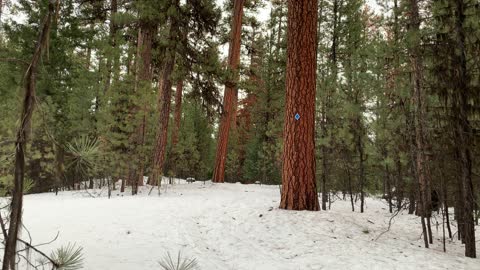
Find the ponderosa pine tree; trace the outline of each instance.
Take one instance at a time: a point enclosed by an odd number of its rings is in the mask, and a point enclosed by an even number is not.
[[[216,33],[216,29],[219,19],[218,12],[212,0],[203,0],[201,1],[187,1],[181,6],[179,1],[174,1],[168,5],[168,33],[164,45],[159,76],[159,90],[157,104],[159,115],[155,141],[153,152],[152,176],[149,180],[154,185],[163,172],[168,140],[168,131],[172,91],[172,83],[183,79],[185,84],[190,82],[192,91],[191,95],[200,98],[209,111],[217,102],[217,91],[214,80],[218,77],[218,52],[215,47],[216,43],[212,41],[212,35]]]
[[[225,165],[227,157],[227,149],[229,136],[234,114],[236,114],[237,93],[238,73],[238,68],[240,61],[240,54],[241,36],[243,13],[244,4],[245,0],[235,0],[234,4],[231,28],[231,33],[228,60],[228,78],[225,84],[225,88],[223,102],[223,106],[221,114],[220,125],[217,138],[218,141],[217,146],[214,171],[212,179],[213,182],[222,183],[225,181]]]
[[[165,160],[168,138],[168,128],[170,116],[170,111],[172,91],[172,80],[171,76],[174,69],[176,54],[176,48],[179,41],[179,32],[178,34],[180,15],[180,3],[178,0],[174,0],[168,9],[169,15],[169,33],[167,39],[167,46],[164,53],[164,57],[159,75],[159,87],[158,100],[157,100],[159,115],[155,145],[153,157],[153,163],[152,176],[149,180],[150,183],[155,185],[159,183]]]
[[[316,0],[288,0],[288,6],[287,59],[285,119],[284,130],[284,144],[282,178],[282,187],[280,208],[291,210],[304,210],[319,211],[319,204],[316,187],[315,172],[315,109],[316,79],[317,23],[318,8]]]
[[[152,17],[149,10],[154,7],[148,5],[150,2],[140,2],[138,7],[140,16],[139,20],[139,24],[137,44],[135,90],[135,92],[140,102],[135,109],[134,115],[138,118],[134,120],[139,122],[133,135],[132,141],[136,147],[137,167],[132,169],[129,176],[129,179],[132,185],[132,193],[136,194],[138,185],[142,187],[145,168],[145,154],[144,148],[146,137],[148,106],[142,99],[151,89],[152,81],[152,49],[157,31],[158,24]]]

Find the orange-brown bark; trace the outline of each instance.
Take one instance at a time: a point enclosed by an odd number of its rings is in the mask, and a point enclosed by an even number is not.
[[[317,0],[288,0],[288,34],[287,57],[286,92],[286,103],[284,133],[283,166],[282,171],[282,190],[280,208],[291,210],[308,210],[319,211],[319,205],[315,176],[315,145],[314,141],[316,78],[316,71],[317,9]]]
[[[152,47],[153,41],[156,31],[156,25],[147,21],[141,22],[138,36],[137,53],[137,61],[135,87],[136,94],[140,97],[139,100],[142,100],[143,92],[150,87],[152,80]],[[144,168],[145,167],[144,158],[143,147],[145,143],[146,117],[148,109],[146,104],[142,104],[135,106],[134,111],[141,113],[140,114],[140,122],[137,127],[133,138],[133,142],[137,148],[136,151],[136,156],[138,167],[133,169],[130,173],[129,180],[133,185],[143,186]],[[131,191],[136,194],[136,186]]]
[[[153,169],[152,176],[149,180],[150,184],[155,185],[159,183],[165,161],[166,149],[168,137],[168,128],[170,115],[170,111],[172,91],[172,85],[171,74],[172,74],[175,62],[178,25],[178,18],[174,17],[171,17],[171,24],[169,32],[169,45],[166,50],[164,60],[159,79],[159,93],[158,102],[159,116],[157,130],[156,141],[153,158]],[[178,10],[180,1],[176,0],[175,6]]]
[[[237,89],[236,85],[238,80],[237,70],[240,62],[240,55],[241,35],[242,23],[244,0],[235,0],[232,21],[231,39],[230,43],[228,61],[228,69],[235,75],[225,84],[225,88],[223,104],[223,110],[221,115],[219,132],[218,133],[218,139],[214,172],[212,181],[221,183],[225,181],[225,163],[227,155],[227,150],[230,128],[236,113],[237,93]]]

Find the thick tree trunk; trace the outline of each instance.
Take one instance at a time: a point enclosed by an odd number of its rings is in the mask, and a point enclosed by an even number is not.
[[[286,101],[284,135],[283,163],[282,174],[282,190],[280,208],[291,210],[306,210],[319,211],[319,206],[315,176],[315,144],[314,140],[315,118],[316,72],[316,64],[317,16],[318,12],[317,5],[317,0],[288,0],[288,34],[286,88]]]
[[[461,170],[460,171],[459,186],[461,187],[463,214],[462,220],[463,222],[463,236],[465,244],[465,256],[473,258],[476,258],[475,230],[474,223],[474,197],[472,177],[472,155],[470,150],[472,143],[471,136],[472,132],[468,117],[468,109],[469,105],[468,100],[468,79],[466,53],[464,24],[465,20],[465,4],[463,0],[456,0],[455,25],[455,31],[456,45],[454,59],[457,77],[456,86],[453,97],[453,103],[455,124],[454,131],[458,158]]]
[[[153,158],[153,169],[152,176],[149,180],[150,185],[158,185],[164,166],[168,136],[168,128],[170,116],[170,111],[172,91],[172,84],[171,75],[175,64],[178,29],[178,22],[179,18],[173,16],[170,18],[171,24],[169,32],[168,47],[165,52],[165,57],[162,67],[159,80],[159,93],[158,102],[159,116],[157,130],[156,141]],[[179,0],[175,0],[174,7],[179,11]]]
[[[23,103],[22,113],[20,119],[20,126],[16,136],[15,159],[14,182],[14,187],[12,193],[12,197],[10,218],[8,234],[5,240],[5,247],[2,270],[15,270],[15,265],[18,235],[22,221],[23,189],[25,170],[25,155],[28,130],[30,126],[31,118],[33,113],[36,93],[36,76],[37,66],[40,60],[44,48],[45,48],[50,32],[52,20],[54,16],[54,8],[56,2],[51,0],[48,6],[48,12],[45,16],[33,55],[25,77],[25,95]]]
[[[178,142],[178,136],[180,128],[182,112],[182,105],[183,85],[184,84],[183,80],[179,80],[177,83],[176,87],[175,102],[174,123],[172,134],[172,149]]]
[[[232,77],[226,82],[223,103],[223,109],[220,120],[220,125],[217,140],[218,140],[216,153],[215,166],[212,180],[213,182],[222,183],[225,181],[225,164],[227,156],[227,149],[230,130],[236,112],[237,94],[238,68],[240,61],[241,32],[242,26],[243,8],[245,0],[235,0],[232,19],[231,36],[228,60],[228,67]]]

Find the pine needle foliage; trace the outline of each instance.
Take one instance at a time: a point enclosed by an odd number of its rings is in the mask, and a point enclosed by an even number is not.
[[[69,244],[60,248],[53,252],[52,251],[51,257],[53,261],[55,261],[58,266],[56,269],[61,270],[77,270],[83,268],[83,257],[82,253],[83,247],[78,247],[74,244]]]
[[[67,144],[67,148],[68,152],[72,155],[69,167],[73,168],[79,173],[85,176],[89,174],[88,173],[96,168],[96,160],[98,156],[99,152],[99,142],[95,139],[91,139],[85,136],[74,140],[72,143]]]
[[[193,258],[186,258],[182,256],[181,252],[178,252],[177,258],[175,260],[171,255],[168,251],[166,256],[159,262],[162,270],[195,270],[199,269],[198,266],[197,260]]]

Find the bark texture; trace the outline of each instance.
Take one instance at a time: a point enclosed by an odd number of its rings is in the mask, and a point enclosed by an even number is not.
[[[36,76],[37,67],[44,49],[47,43],[55,10],[55,1],[50,0],[48,7],[48,11],[44,19],[33,55],[25,77],[25,93],[20,121],[20,126],[16,136],[14,182],[14,187],[12,193],[12,201],[10,206],[11,210],[9,224],[8,234],[5,240],[5,248],[3,260],[2,270],[15,270],[15,262],[16,256],[18,235],[22,221],[23,194],[25,169],[25,155],[28,130],[30,125],[34,107],[36,91]]]
[[[175,16],[170,17],[169,43],[165,53],[165,57],[159,78],[159,93],[158,102],[159,116],[157,130],[156,141],[153,158],[153,171],[152,176],[149,180],[150,184],[155,185],[159,183],[162,173],[165,161],[167,141],[168,139],[168,129],[170,113],[172,90],[172,82],[171,77],[174,67],[175,61],[178,30],[178,22],[179,18]],[[173,2],[178,13],[179,10],[179,0]]]
[[[130,173],[129,179],[133,187],[132,190],[132,194],[136,194],[138,185],[143,185],[144,168],[145,166],[144,161],[145,157],[144,150],[146,126],[146,118],[148,111],[148,109],[143,98],[145,90],[150,88],[152,80],[152,49],[154,37],[156,33],[156,24],[150,21],[142,20],[140,23],[140,27],[138,35],[136,73],[135,86],[135,90],[140,101],[137,105],[134,110],[138,111],[140,116],[138,120],[139,124],[137,125],[133,139],[133,142],[136,147],[136,158],[138,167],[132,169]]]
[[[223,110],[221,115],[216,154],[215,165],[212,182],[223,183],[225,180],[225,166],[227,155],[227,149],[230,130],[236,112],[237,94],[238,68],[240,61],[241,31],[242,27],[243,8],[245,0],[235,0],[232,19],[231,36],[228,59],[228,69],[230,70],[232,77],[226,82],[223,103]]]
[[[286,97],[286,103],[284,133],[283,163],[282,174],[282,190],[280,208],[291,210],[306,210],[319,211],[319,205],[315,176],[315,145],[314,140],[315,118],[316,74],[317,24],[317,0],[288,0],[288,29],[287,52]]]

